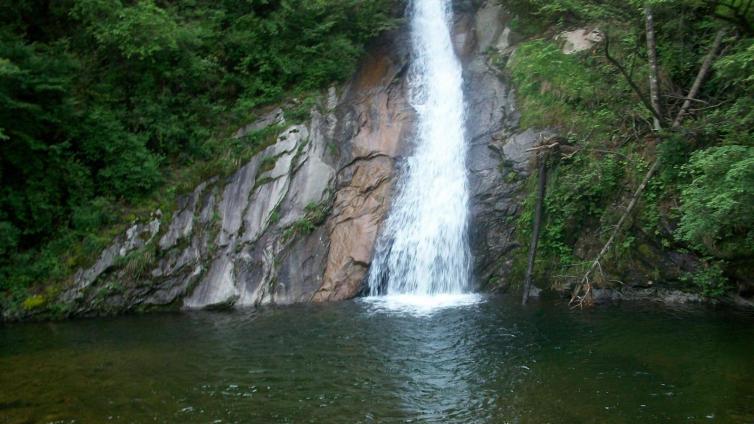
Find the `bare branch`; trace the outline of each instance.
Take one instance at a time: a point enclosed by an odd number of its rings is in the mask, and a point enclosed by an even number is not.
[[[706,104],[710,102],[708,102],[704,100],[690,98],[686,96],[679,96],[667,94],[668,95],[663,95],[663,97],[672,98],[672,99],[687,100]]]
[[[590,275],[598,268],[602,269],[600,262],[606,253],[607,253],[620,232],[625,222],[631,214],[641,196],[649,181],[659,168],[660,162],[657,158],[650,168],[639,186],[634,193],[627,208],[616,225],[610,237],[596,257],[590,266],[582,279],[580,284],[577,285],[572,294],[571,305],[583,306],[583,298],[586,294],[591,293]],[[584,295],[579,295],[584,290]]]
[[[630,75],[617,59],[616,59],[609,53],[610,38],[606,32],[605,34],[604,51],[606,59],[621,72],[627,82],[634,92],[639,98],[644,106],[651,112],[654,118],[661,119],[661,118],[652,106],[650,101],[633,80]]]
[[[673,128],[677,128],[680,124],[691,105],[691,101],[697,96],[704,80],[709,72],[712,64],[717,55],[723,40],[725,33],[722,29],[717,33],[712,46],[707,54],[694,82],[686,98],[673,123]]]
[[[555,147],[559,146],[560,142],[555,142],[555,143],[537,146],[532,148],[527,149],[524,151],[529,152],[543,150],[547,149],[551,149]]]
[[[729,101],[722,101],[724,102],[717,103],[717,104],[699,108],[690,108],[689,111],[694,111],[694,112],[706,110],[713,109],[717,108],[725,104],[731,102]]]

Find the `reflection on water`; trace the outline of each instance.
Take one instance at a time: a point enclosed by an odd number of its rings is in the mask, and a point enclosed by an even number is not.
[[[392,377],[397,383],[396,390],[400,395],[402,415],[421,422],[475,422],[473,394],[478,382],[472,353],[478,349],[476,337],[468,337],[476,333],[474,317],[479,311],[472,311],[483,298],[477,294],[428,296],[414,295],[398,295],[366,298],[362,301],[369,306],[374,321],[389,323],[390,327],[382,330],[388,337],[380,343],[383,352],[394,352],[381,357]],[[453,319],[439,319],[433,315],[450,313],[459,314]],[[399,318],[402,314],[411,324],[406,326]],[[437,325],[441,320],[445,326]]]
[[[280,422],[368,423],[373,422],[516,423],[754,422],[754,315],[699,309],[673,311],[646,306],[620,306],[573,313],[564,305],[544,303],[525,308],[503,298],[476,299],[455,307],[422,308],[386,299],[366,299],[334,305],[300,306],[228,313],[202,312],[0,327],[0,423],[97,422],[237,423]]]

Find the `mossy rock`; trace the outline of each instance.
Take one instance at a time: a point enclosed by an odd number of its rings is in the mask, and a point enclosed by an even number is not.
[[[39,309],[47,303],[47,299],[42,295],[33,295],[28,297],[24,300],[22,304],[22,308],[26,311],[31,311]]]

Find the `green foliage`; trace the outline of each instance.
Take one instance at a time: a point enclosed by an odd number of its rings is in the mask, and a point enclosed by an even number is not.
[[[514,23],[526,38],[506,66],[516,87],[523,128],[554,127],[582,150],[572,158],[551,166],[538,266],[552,275],[573,275],[571,267],[594,255],[613,228],[630,195],[639,184],[649,164],[658,156],[662,165],[656,177],[650,181],[627,228],[614,245],[616,250],[602,264],[607,270],[619,262],[629,268],[632,253],[652,243],[652,249],[694,252],[714,263],[688,278],[707,296],[719,296],[731,287],[724,275],[745,275],[733,268],[754,259],[754,194],[754,168],[751,151],[754,135],[754,41],[746,28],[754,19],[740,16],[732,23],[733,9],[723,12],[719,2],[696,0],[621,1],[573,0],[511,0]],[[573,55],[564,55],[552,39],[554,33],[579,26],[601,28],[610,38],[610,53],[628,70],[637,86],[646,93],[647,59],[643,10],[645,3],[653,6],[660,63],[662,92],[669,93],[690,87],[719,28],[726,27],[725,53],[714,63],[713,70],[680,128],[658,134],[650,130],[650,116],[617,68],[606,60],[602,46]],[[521,244],[528,245],[535,190],[531,177],[526,186],[530,194],[517,223]],[[681,100],[668,95],[661,100],[669,121],[677,113]],[[727,2],[735,7],[741,2]]]
[[[154,239],[146,245],[122,257],[118,257],[114,265],[116,269],[122,269],[126,277],[133,280],[137,280],[144,276],[154,264],[157,258],[157,243]]]
[[[565,55],[554,42],[547,40],[532,40],[524,43],[519,47],[509,65],[508,71],[520,94],[518,101],[522,114],[521,125],[525,128],[536,128],[557,126],[572,129],[585,135],[596,136],[605,136],[615,133],[616,124],[629,125],[629,119],[642,112],[632,100],[632,94],[628,86],[595,51],[574,55]]]
[[[754,37],[739,41],[732,45],[731,52],[717,60],[714,67],[716,71],[712,82],[716,88],[726,93],[731,106],[713,110],[706,122],[705,131],[707,136],[718,137],[726,144],[736,144],[754,146]],[[742,93],[747,95],[736,95]]]
[[[24,310],[29,311],[36,309],[44,305],[46,301],[45,297],[41,295],[33,295],[24,300],[22,306]]]
[[[326,219],[329,213],[329,210],[325,203],[319,204],[312,202],[305,207],[305,211],[308,219],[316,226],[321,225]]]
[[[305,217],[296,221],[288,228],[284,234],[284,239],[289,239],[295,235],[306,235],[312,233],[316,228],[315,224],[308,218]]]
[[[740,32],[750,37],[754,35],[754,8],[749,0],[713,0],[709,2],[713,9],[714,16],[730,25],[734,26]]]
[[[293,123],[302,123],[309,118],[310,114],[312,108],[316,106],[317,100],[317,96],[310,95],[301,100],[296,100],[296,104],[289,108],[285,110],[285,115],[288,120]]]
[[[754,147],[732,145],[711,148],[695,152],[685,169],[691,181],[682,191],[681,200],[681,216],[678,232],[680,238],[706,254],[726,258],[754,255],[754,214],[751,209],[754,204]]]
[[[521,91],[528,95],[545,95],[567,103],[575,103],[589,101],[593,98],[600,88],[584,69],[577,56],[563,54],[559,47],[549,41],[541,40],[534,40],[522,45],[517,51],[511,68],[513,77]]]
[[[598,22],[610,19],[626,20],[637,7],[636,2],[620,0],[506,0],[502,3],[514,14],[513,29],[527,36],[540,33],[553,26],[565,27],[569,25]]]
[[[245,1],[70,0],[58,2],[24,2],[0,7],[0,293],[12,291],[20,304],[29,286],[67,278],[77,266],[85,265],[108,238],[121,230],[131,215],[138,216],[150,207],[168,205],[178,191],[187,191],[200,180],[219,173],[227,175],[254,154],[275,142],[277,127],[234,140],[226,134],[235,126],[249,121],[256,107],[307,93],[299,108],[311,108],[316,91],[350,75],[368,40],[395,24],[390,15],[394,0],[257,0]]]
[[[518,90],[518,101],[522,114],[521,125],[526,128],[559,127],[567,132],[570,142],[581,145],[585,150],[569,160],[551,163],[548,179],[548,191],[544,205],[546,217],[540,240],[539,254],[551,271],[568,268],[580,262],[574,253],[574,246],[582,233],[601,223],[610,206],[622,193],[622,188],[634,176],[628,172],[629,165],[624,154],[610,154],[611,146],[603,140],[611,140],[623,134],[633,123],[631,118],[641,113],[631,96],[630,89],[595,51],[574,55],[566,55],[551,41],[534,39],[522,44],[510,62],[508,70]],[[522,230],[519,234],[521,243],[528,246],[536,185],[528,184],[529,197],[517,224]]]
[[[540,253],[546,257],[547,261],[558,267],[568,267],[579,261],[573,254],[573,246],[580,235],[590,227],[599,222],[611,200],[615,199],[619,195],[625,172],[625,163],[612,157],[604,157],[597,159],[593,157],[580,156],[567,163],[561,163],[551,171],[548,180],[548,191],[545,199],[544,208],[546,218],[542,231],[540,242]],[[531,194],[525,205],[525,212],[520,215],[518,225],[522,230],[522,242],[529,239],[535,199],[535,192],[532,187]]]
[[[278,125],[274,125],[246,135],[244,137],[219,140],[213,143],[209,144],[208,148],[215,153],[215,159],[203,163],[206,167],[206,171],[202,173],[205,178],[212,175],[216,175],[220,170],[221,175],[229,175],[238,168],[243,163],[247,161],[253,156],[275,143],[278,135],[283,128]],[[276,159],[271,157],[263,160],[262,167],[272,169],[274,166]]]
[[[324,223],[329,213],[329,210],[326,202],[319,204],[311,202],[305,208],[305,216],[302,218],[296,221],[284,231],[283,236],[284,239],[289,240],[297,235],[304,235],[311,234],[316,228]]]
[[[15,226],[8,222],[2,221],[0,224],[0,255],[4,255],[12,253],[15,249],[18,243],[20,232]]]
[[[689,281],[699,289],[704,296],[711,298],[718,298],[722,296],[731,288],[728,280],[725,276],[721,267],[717,264],[713,264],[708,266],[704,266],[694,273],[685,276],[685,280]]]
[[[271,212],[271,213],[268,220],[268,225],[273,225],[278,223],[279,222],[281,218],[280,213],[277,207]]]

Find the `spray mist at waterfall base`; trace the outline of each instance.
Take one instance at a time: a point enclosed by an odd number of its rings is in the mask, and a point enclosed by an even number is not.
[[[457,294],[417,295],[407,294],[403,294],[379,296],[372,296],[360,299],[363,302],[373,307],[375,311],[381,311],[405,313],[418,316],[429,315],[447,308],[463,307],[470,306],[480,303],[484,300],[483,296],[477,293],[459,293]]]

